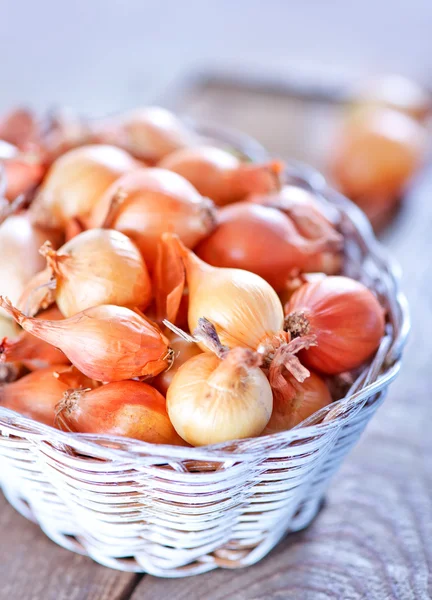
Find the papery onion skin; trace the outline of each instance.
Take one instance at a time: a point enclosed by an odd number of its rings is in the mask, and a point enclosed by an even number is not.
[[[398,198],[408,182],[422,162],[426,147],[426,133],[423,127],[408,116],[390,109],[381,108],[359,110],[346,121],[340,133],[331,158],[330,171],[341,191],[360,205],[366,207],[372,203],[390,203]]]
[[[214,266],[244,269],[260,275],[278,291],[283,288],[294,272],[305,269],[314,259],[319,266],[319,257],[328,249],[332,248],[335,240],[309,240],[300,235],[290,218],[277,209],[248,202],[240,202],[220,209],[217,216],[218,224],[215,231],[197,246],[196,253],[202,260]]]
[[[185,340],[184,338],[179,335],[172,332],[167,332],[167,337],[169,340],[170,347],[173,351],[174,355],[174,361],[172,366],[158,375],[157,377],[152,380],[152,384],[159,392],[165,396],[170,385],[176,373],[183,364],[192,357],[202,353],[198,345]]]
[[[164,444],[185,445],[172,426],[167,413],[165,399],[157,390],[148,384],[135,381],[121,381],[105,385],[88,392],[83,390],[69,390],[57,407],[57,425],[64,430],[82,433],[123,436],[151,443]]]
[[[274,394],[273,399],[273,411],[270,419],[263,433],[265,435],[287,430],[297,425],[310,416],[332,402],[332,398],[329,390],[323,379],[315,373],[310,372],[310,374],[301,384],[288,375],[286,375],[293,395],[285,398],[278,394]]]
[[[176,233],[187,247],[193,247],[213,230],[215,222],[213,205],[211,201],[201,196],[190,183],[179,175],[163,169],[142,169],[121,178],[112,185],[94,209],[91,220],[92,227],[99,227],[104,223],[112,201],[120,192],[125,198],[106,225],[124,233],[137,244],[150,270],[152,270],[156,261],[158,243],[161,235],[167,231]]]
[[[229,152],[220,148],[207,146],[182,149],[167,156],[158,166],[176,172],[192,183],[197,190],[204,196],[211,198],[216,204],[222,206],[229,203],[243,200],[248,194],[257,193],[268,193],[280,189],[282,164],[275,161],[265,164],[242,163],[238,158]]]
[[[241,346],[256,350],[260,344],[267,343],[283,329],[283,308],[275,291],[264,279],[253,273],[243,270],[212,267],[200,259],[191,251],[186,249],[175,236],[164,234],[163,243],[172,244],[183,257],[186,270],[189,293],[188,321],[190,331],[194,331],[199,325],[200,318],[205,317],[214,325],[222,344],[231,348]],[[200,346],[204,351],[207,347],[200,342]]]
[[[51,269],[47,266],[45,269],[37,273],[29,280],[24,288],[20,297],[16,304],[18,309],[28,316],[32,317],[36,315],[39,311],[47,309],[55,302],[55,280]]]
[[[254,353],[247,349],[235,348],[223,360],[210,353],[203,353],[188,360],[177,372],[168,390],[167,397],[167,407],[169,416],[176,430],[183,439],[195,446],[199,446],[256,436],[262,432],[270,417],[273,403],[271,388],[264,374],[254,361]]]
[[[113,142],[124,146],[130,153],[139,158],[150,162],[154,164],[173,152],[196,143],[198,138],[195,133],[186,127],[178,117],[164,108],[151,106],[141,108],[131,111],[112,120],[111,125],[107,131]],[[99,135],[104,136],[103,123]]]
[[[95,204],[112,183],[124,174],[134,170],[139,166],[135,159],[122,149],[107,145],[87,145],[70,150],[58,158],[52,165],[46,176],[32,207],[33,214],[39,222],[56,227],[65,227],[70,219],[74,217],[87,218]]]
[[[309,333],[316,335],[318,345],[300,353],[301,361],[307,366],[325,374],[337,374],[357,368],[376,351],[384,334],[384,311],[375,296],[366,286],[350,278],[339,276],[330,276],[318,282],[304,284],[293,295],[285,308],[287,328],[293,335]]]
[[[45,260],[39,253],[39,248],[48,239],[56,248],[61,240],[59,233],[33,224],[27,211],[18,214],[9,216],[0,226],[0,247],[2,251],[2,256],[0,264],[0,294],[8,296],[14,303],[18,302],[27,284],[33,276],[45,268]],[[0,315],[5,314],[0,309]]]
[[[72,386],[90,388],[97,384],[86,377],[76,369],[63,365],[54,365],[31,373],[12,383],[0,386],[0,406],[14,410],[25,416],[54,427],[55,415],[55,408],[64,393]]]
[[[105,304],[111,304],[144,310],[150,304],[151,294],[151,283],[146,265],[137,247],[128,237],[118,231],[101,229],[92,229],[79,234],[55,252],[48,245],[41,249],[56,280],[55,296],[58,307],[65,317],[70,317],[90,307]]]
[[[38,338],[25,331],[23,331],[15,336],[5,334],[0,344],[0,362],[17,362],[22,364],[31,371],[46,368],[52,365],[70,365],[69,361],[65,355],[57,348]],[[37,318],[48,320],[58,320],[64,318],[56,306],[39,314]]]
[[[88,309],[69,318],[58,321],[47,321],[27,317],[15,308],[6,300],[0,296],[0,305],[27,331],[59,348],[80,371],[89,377],[98,381],[107,382],[157,375],[171,364],[172,353],[168,345],[168,340],[151,321],[127,308],[110,305],[104,305]]]

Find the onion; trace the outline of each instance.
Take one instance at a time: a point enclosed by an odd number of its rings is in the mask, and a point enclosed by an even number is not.
[[[80,234],[64,245],[56,253],[49,244],[45,244],[41,250],[56,281],[55,299],[60,310],[65,317],[69,317],[90,307],[105,304],[114,304],[120,306],[137,307],[144,310],[149,304],[151,297],[151,284],[147,269],[138,249],[128,237],[118,231],[99,229],[93,229]]]
[[[330,276],[315,283],[306,283],[295,292],[286,306],[286,329],[293,335],[301,335],[314,334],[317,339],[317,345],[300,354],[300,358],[305,365],[326,374],[338,374],[358,367],[376,351],[384,334],[384,311],[371,291],[365,285],[346,277]]]
[[[212,202],[203,197],[181,176],[162,169],[142,169],[124,176],[112,185],[93,211],[91,222],[95,228],[103,224],[126,234],[137,244],[150,270],[152,270],[157,256],[157,247],[161,234],[167,231],[177,233],[186,246],[193,247],[214,228],[214,210]],[[120,193],[123,199],[114,211],[111,217],[107,214],[114,199],[118,198]]]
[[[398,198],[408,181],[419,167],[424,156],[426,144],[426,133],[423,127],[408,116],[390,109],[381,109],[377,108],[358,111],[345,123],[332,156],[330,170],[341,191],[365,208],[378,204],[390,204]]]
[[[54,365],[27,375],[15,382],[0,386],[0,406],[11,409],[45,424],[53,426],[55,419],[55,408],[64,393],[71,387],[93,387],[97,384],[83,375],[75,368],[62,365]]]
[[[65,392],[62,400],[57,407],[57,426],[64,430],[92,434],[115,435],[128,437],[151,443],[184,445],[172,426],[167,413],[165,400],[159,392],[148,384],[132,381],[122,381],[108,384],[90,391],[84,390],[70,390]]]
[[[263,433],[265,435],[287,430],[297,425],[317,411],[331,403],[332,399],[326,384],[317,374],[310,372],[308,377],[300,384],[289,372],[285,371],[284,376],[286,383],[283,393],[274,393],[273,400],[273,411],[270,419]]]
[[[322,239],[333,240],[341,246],[342,237],[335,229],[336,221],[336,217],[328,211],[316,200],[315,196],[312,192],[300,187],[293,185],[284,185],[282,189],[277,193],[262,195],[253,195],[247,200],[263,205],[279,209],[287,215],[292,220],[300,234],[304,237],[310,239]]]
[[[44,268],[45,261],[39,253],[39,248],[48,239],[56,248],[60,240],[60,236],[57,232],[40,227],[32,223],[28,212],[23,212],[7,218],[0,226],[0,246],[2,250],[2,257],[0,265],[0,294],[7,296],[15,303],[17,302],[31,278]],[[4,311],[0,311],[0,315],[4,315]]]
[[[103,382],[116,381],[138,377],[155,376],[169,366],[172,361],[172,352],[169,348],[167,339],[154,324],[145,317],[127,308],[110,305],[106,305],[90,308],[69,318],[58,321],[37,319],[28,317],[12,306],[8,300],[0,297],[0,305],[28,332],[60,349],[79,370],[92,379]]]
[[[87,218],[97,201],[114,181],[126,173],[135,170],[139,165],[127,152],[113,146],[103,145],[89,145],[73,149],[64,154],[53,163],[46,177],[32,206],[32,210],[39,222],[57,227],[65,227],[70,218],[76,217]]]
[[[256,436],[262,432],[270,417],[273,403],[271,389],[266,377],[259,367],[261,360],[258,354],[244,348],[235,348],[226,354],[222,359],[210,353],[203,353],[191,358],[176,372],[167,394],[167,407],[169,416],[176,430],[183,439],[195,446],[218,443],[241,438]]]
[[[204,196],[211,198],[217,205],[221,205],[242,200],[250,193],[264,194],[280,189],[280,177],[283,165],[276,161],[265,164],[245,164],[232,154],[219,148],[203,146],[199,147],[182,149],[167,156],[158,166],[177,173],[181,175],[193,184],[196,189]]]
[[[102,122],[96,127],[101,139],[106,139],[115,144],[126,148],[130,153],[139,158],[154,164],[178,149],[192,145],[197,142],[197,136],[183,124],[179,118],[169,111],[160,107],[144,107],[127,113],[109,121]]]
[[[225,207],[218,212],[218,225],[215,231],[196,248],[196,254],[206,262],[214,266],[239,268],[258,274],[271,284],[277,290],[282,289],[293,273],[304,269],[314,261],[318,270],[322,271],[320,258],[324,252],[339,245],[339,240],[324,238],[313,240],[302,237],[288,216],[276,209],[247,202],[242,202]]]
[[[0,362],[17,362],[22,364],[28,369],[32,371],[54,365],[69,364],[69,361],[63,353],[55,347],[25,331],[21,331],[19,334],[12,332],[8,334],[4,333],[3,338],[0,344]],[[56,306],[39,314],[37,318],[48,320],[58,320],[64,318]],[[14,321],[10,322],[15,325]]]
[[[214,325],[223,345],[232,348],[239,346],[247,347],[253,350],[271,343],[278,334],[283,333],[283,308],[275,291],[265,280],[253,273],[238,269],[212,267],[201,260],[192,252],[184,247],[176,237],[170,234],[165,234],[162,241],[171,246],[183,259],[186,271],[189,290],[189,302],[188,319],[190,332],[198,328],[202,317],[206,318]],[[206,345],[201,342],[200,347],[205,351]]]

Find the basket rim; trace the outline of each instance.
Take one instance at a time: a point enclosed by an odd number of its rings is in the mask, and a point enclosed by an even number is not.
[[[142,462],[145,457],[151,457],[153,465],[160,458],[161,464],[177,459],[189,461],[225,461],[237,462],[236,455],[240,453],[243,460],[255,459],[265,446],[268,450],[269,442],[276,447],[316,436],[332,428],[339,428],[347,422],[343,417],[344,409],[357,413],[372,395],[379,394],[396,378],[400,369],[402,354],[410,328],[410,321],[407,299],[399,287],[400,277],[399,265],[377,239],[366,216],[354,203],[331,187],[324,176],[317,169],[289,159],[286,163],[285,176],[288,182],[296,183],[318,195],[323,202],[336,208],[340,214],[347,218],[358,234],[367,253],[389,275],[394,291],[393,304],[400,314],[400,328],[395,340],[385,336],[376,356],[384,353],[386,370],[382,375],[370,368],[366,385],[359,390],[352,393],[322,409],[289,430],[253,438],[248,438],[199,447],[178,446],[157,444],[116,436],[63,432],[51,426],[38,422],[15,411],[0,406],[0,430],[10,430],[9,435],[25,436],[27,440],[41,441],[48,440],[51,445],[59,444],[73,447],[75,451],[101,459]],[[208,137],[217,138],[221,142],[237,148],[253,161],[269,159],[270,155],[260,143],[246,134],[208,123],[194,123],[195,128]],[[359,380],[364,379],[367,369],[360,374]],[[314,422],[323,419],[320,423]]]

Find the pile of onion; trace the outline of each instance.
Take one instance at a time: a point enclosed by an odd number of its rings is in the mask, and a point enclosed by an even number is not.
[[[385,313],[375,295],[361,283],[343,276],[344,246],[337,217],[310,191],[285,182],[282,162],[249,163],[225,149],[212,146],[171,112],[151,106],[110,118],[89,122],[79,118],[58,116],[42,120],[29,110],[14,111],[0,121],[0,244],[3,252],[0,270],[0,405],[44,424],[74,433],[121,436],[156,444],[204,446],[283,432],[299,425],[310,416],[319,420],[336,396],[338,376],[349,379],[374,356],[385,333]],[[414,127],[405,120],[414,118],[399,111],[395,131],[382,131],[381,124],[365,119],[344,158],[352,156],[362,175],[345,161],[335,163],[340,180],[358,199],[377,190],[388,197],[408,178],[421,151],[420,113]],[[356,158],[370,143],[371,153],[387,152],[399,165],[395,172],[383,161],[368,171]],[[395,109],[385,107],[386,120]]]

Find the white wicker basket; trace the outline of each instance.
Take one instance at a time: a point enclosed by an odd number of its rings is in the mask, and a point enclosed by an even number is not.
[[[293,165],[287,171],[287,179],[317,192],[324,202],[330,202],[341,216],[341,230],[345,237],[346,273],[364,282],[377,293],[389,316],[386,335],[375,357],[354,384],[345,398],[322,410],[294,429],[269,436],[202,448],[158,446],[121,438],[64,433],[33,421],[5,408],[0,408],[0,483],[7,498],[20,513],[37,523],[50,538],[65,548],[91,556],[95,560],[110,567],[168,577],[177,577],[201,573],[218,567],[239,568],[255,563],[271,550],[284,535],[307,526],[318,510],[329,481],[383,400],[388,386],[398,374],[401,354],[409,327],[405,298],[398,289],[398,272],[376,240],[365,217],[354,205],[328,187],[323,177],[311,169]],[[253,158],[262,159],[266,154],[260,146],[248,138],[206,128],[204,132],[235,147]]]

